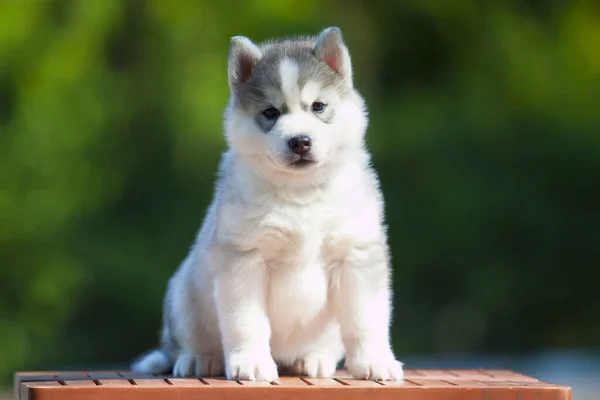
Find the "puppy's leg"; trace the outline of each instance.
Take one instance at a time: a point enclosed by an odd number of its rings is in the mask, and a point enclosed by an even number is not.
[[[217,319],[209,288],[213,285],[205,284],[205,279],[197,279],[201,266],[193,263],[194,259],[189,257],[188,263],[170,283],[168,293],[165,299],[165,319],[162,344],[163,349],[168,350],[174,360],[173,375],[178,377],[199,376],[216,376],[224,374],[224,365]]]
[[[389,332],[391,307],[390,276],[387,253],[385,247],[379,243],[374,243],[369,245],[359,246],[350,249],[342,267],[338,291],[337,310],[342,332],[342,336],[346,352],[346,366],[351,374],[356,379],[385,380],[399,380],[403,378],[403,365],[395,359],[390,343]]]
[[[227,379],[246,380],[260,380],[273,381],[278,378],[277,367],[271,355],[270,344],[271,328],[267,313],[267,300],[268,278],[266,265],[258,251],[239,252],[233,249],[219,248],[213,252],[214,259],[218,266],[216,271],[214,292],[217,308],[225,358],[225,367]]]

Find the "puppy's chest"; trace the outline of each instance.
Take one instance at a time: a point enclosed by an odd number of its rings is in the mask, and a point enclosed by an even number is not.
[[[268,310],[272,323],[274,337],[286,336],[298,329],[308,328],[323,316],[327,316],[330,279],[332,275],[332,260],[324,250],[330,239],[329,230],[330,222],[325,207],[290,207],[281,209],[265,217],[261,224],[262,232],[259,248],[270,271]]]
[[[328,228],[329,223],[325,206],[315,205],[311,207],[298,207],[290,206],[277,208],[263,217],[260,223],[257,246],[263,255],[264,259],[274,267],[280,265],[295,264],[300,260],[307,262],[320,262],[323,242],[328,238]]]
[[[320,196],[312,196],[309,201],[300,202],[290,201],[277,201],[278,197],[266,197],[257,202],[223,214],[229,223],[225,225],[229,238],[241,248],[249,250],[258,249],[270,268],[288,268],[310,264],[318,264],[326,269],[340,261],[343,256],[349,236],[354,236],[357,230],[352,223],[357,217],[343,196],[324,192]],[[241,220],[233,218],[241,215]]]

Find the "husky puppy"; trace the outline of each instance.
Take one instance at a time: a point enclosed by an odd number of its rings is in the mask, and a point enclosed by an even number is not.
[[[192,249],[169,282],[164,305],[161,347],[136,361],[131,370],[143,373],[170,373],[176,376],[208,376],[225,375],[228,379],[277,381],[280,371],[313,377],[332,376],[342,358],[354,379],[395,380],[403,379],[403,364],[394,357],[389,336],[391,304],[390,267],[382,194],[364,142],[368,114],[363,99],[354,88],[350,55],[338,27],[329,27],[315,37],[290,38],[258,45],[243,36],[231,38],[228,66],[230,100],[223,119],[228,147],[221,160],[214,196]]]

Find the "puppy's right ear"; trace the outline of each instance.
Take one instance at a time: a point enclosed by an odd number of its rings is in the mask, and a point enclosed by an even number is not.
[[[245,36],[235,36],[231,38],[230,45],[228,63],[228,81],[231,92],[236,92],[237,88],[251,77],[255,68],[262,56],[262,53],[258,46]]]

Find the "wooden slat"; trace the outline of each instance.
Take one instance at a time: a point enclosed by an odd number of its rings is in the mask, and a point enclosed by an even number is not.
[[[485,389],[474,389],[456,388],[451,392],[442,388],[386,388],[382,386],[383,389],[359,387],[325,388],[316,387],[302,388],[273,386],[269,387],[236,388],[232,387],[219,389],[183,387],[170,390],[173,386],[165,390],[147,387],[134,387],[137,389],[122,390],[115,388],[104,389],[99,386],[95,387],[47,389],[30,392],[33,397],[26,397],[22,400],[113,400],[190,400],[194,399],[213,400],[223,399],[234,400],[270,400],[283,398],[293,400],[360,400],[368,399],[391,400],[436,400],[449,399],[474,400],[519,400],[523,399],[548,400],[571,400],[570,391],[565,390],[555,391],[530,391],[501,388],[495,390]]]
[[[126,372],[124,373],[118,373],[118,377],[119,376],[126,379],[157,379],[157,378],[157,377],[151,374],[138,373],[132,372]],[[165,379],[163,378],[158,378],[159,379]]]
[[[343,378],[335,378],[343,385],[357,387],[377,387],[384,386],[378,382],[367,380],[359,380]]]
[[[20,376],[18,380],[20,382],[40,382],[56,380],[55,375],[46,373],[45,374],[35,375],[30,375]]]
[[[242,385],[236,381],[228,380],[224,378],[203,378],[202,380],[208,385],[215,387],[238,387]]]
[[[486,373],[491,375],[494,378],[502,380],[518,381],[522,382],[529,381],[537,381],[537,379],[523,374],[517,373],[513,371],[507,370],[486,370]]]
[[[157,378],[153,378],[151,379],[133,379],[132,381],[135,385],[139,386],[158,387],[166,387],[172,385],[169,383],[164,379]]]
[[[46,382],[25,382],[21,383],[19,389],[18,393],[18,397],[23,400],[29,400],[31,391],[40,391],[44,389],[60,388],[63,386],[56,381],[50,381]]]
[[[451,379],[455,380],[459,379],[472,380],[487,380],[494,379],[492,375],[485,372],[486,371],[471,369],[466,369],[462,370],[451,370],[456,376]]]
[[[15,374],[14,379],[13,387],[14,389],[13,393],[17,399],[20,395],[20,387],[22,382],[33,382],[40,381],[42,382],[52,380],[54,379],[54,375],[52,373],[44,372],[24,372],[26,373]]]
[[[557,391],[551,391],[529,390],[519,390],[517,400],[555,400],[557,395]]]
[[[48,372],[36,371],[31,371],[27,372],[21,372],[17,373],[14,375],[13,384],[13,393],[17,399],[21,395],[19,394],[20,386],[21,381],[25,378],[31,376],[36,377],[34,376],[46,375],[50,374],[52,377],[52,374]]]
[[[66,386],[73,387],[90,387],[97,386],[97,385],[94,381],[90,380],[67,380],[63,381]]]
[[[206,384],[198,379],[188,378],[169,378],[169,383],[170,381],[173,386],[180,387],[196,387],[205,386]]]
[[[468,388],[487,388],[490,386],[481,381],[469,380],[465,380],[467,379],[463,380],[448,380],[448,381],[456,386]]]
[[[121,380],[125,379],[118,374],[120,373],[112,372],[90,372],[85,374],[90,378],[88,379],[97,380]]]
[[[265,381],[238,381],[239,384],[246,387],[267,387],[274,386],[272,383]]]
[[[455,387],[458,386],[454,384],[444,380],[432,379],[410,379],[411,382],[424,387],[429,388],[444,388]]]
[[[342,383],[334,379],[330,378],[314,378],[304,377],[303,380],[313,386],[330,386],[337,387],[342,386]]]
[[[118,387],[129,387],[133,386],[132,383],[127,380],[123,379],[103,379],[99,380],[95,380],[99,383],[99,386]]]
[[[291,387],[304,387],[309,386],[307,382],[298,377],[280,377],[278,383],[278,385],[282,386]]]
[[[383,386],[396,387],[418,387],[423,386],[406,379],[405,380],[397,381],[384,381],[380,382]]]
[[[433,369],[429,370],[415,370],[415,375],[419,376],[420,379],[431,379],[442,380],[455,378],[460,376],[459,374],[454,372],[450,370]]]
[[[480,381],[488,386],[493,387],[513,387],[534,388],[556,388],[561,386],[549,383],[537,381],[518,382],[516,381]]]
[[[67,372],[18,373],[15,377],[17,395],[23,400],[193,400],[201,398],[205,400],[227,399],[270,400],[281,398],[293,400],[357,400],[361,399],[396,400],[439,400],[446,399],[477,400],[571,400],[571,388],[542,382],[534,378],[504,370],[421,370],[413,371],[407,370],[406,375],[412,378],[399,382],[388,381],[378,382],[351,379],[346,371],[338,371],[334,378],[281,377],[276,384],[265,382],[232,381],[221,378],[190,378],[152,377],[123,371]]]
[[[65,381],[68,380],[72,381],[77,380],[91,380],[91,378],[87,376],[83,373],[59,373],[55,375],[55,376],[57,380],[61,380]]]

